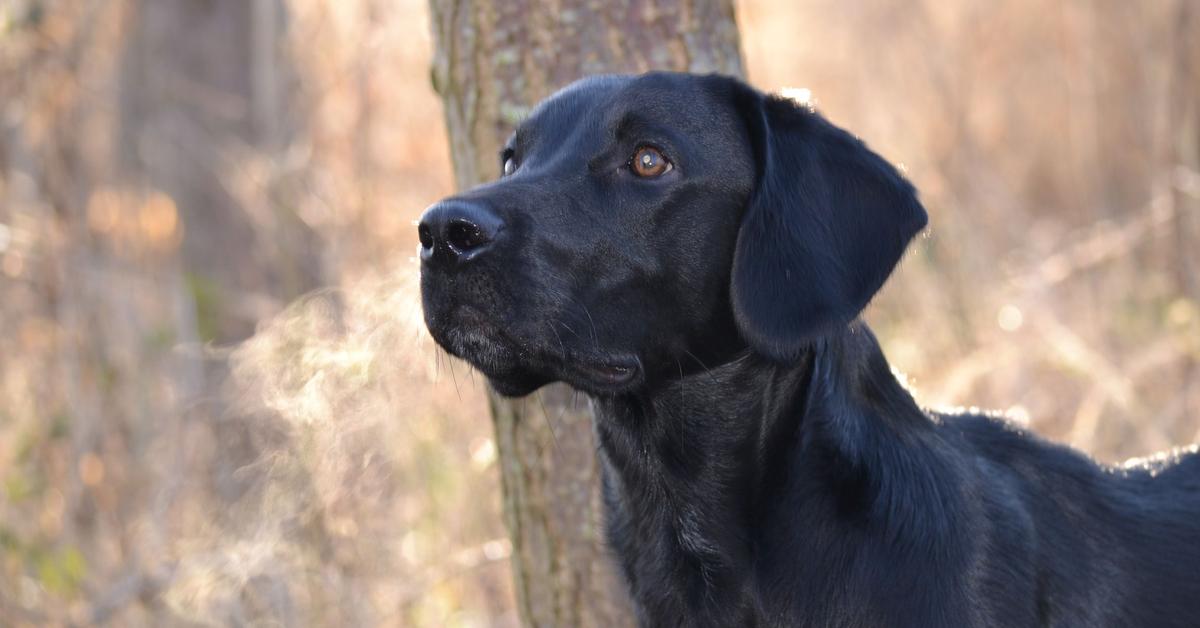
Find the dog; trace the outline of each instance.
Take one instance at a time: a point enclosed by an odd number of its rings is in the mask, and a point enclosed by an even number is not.
[[[481,371],[499,394],[519,397],[557,380],[586,393],[593,401],[609,540],[644,626],[979,627],[1074,626],[1200,626],[1200,457],[1193,446],[1136,466],[1107,467],[995,417],[923,410],[894,375],[861,313],[928,219],[912,185],[883,158],[806,106],[723,76],[655,73],[637,76],[597,76],[578,81],[541,103],[516,130],[500,156],[501,178],[427,208],[418,225],[424,319],[436,343]]]

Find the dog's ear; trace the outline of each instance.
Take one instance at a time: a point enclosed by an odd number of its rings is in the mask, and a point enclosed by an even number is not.
[[[740,84],[735,93],[735,105],[745,119],[756,162],[757,183],[741,222],[732,269],[731,300],[739,330],[754,350],[776,361],[793,361],[812,340],[848,324],[861,312],[895,267],[911,238],[926,226],[927,217],[913,187],[892,166],[857,139],[791,99],[767,95]]]

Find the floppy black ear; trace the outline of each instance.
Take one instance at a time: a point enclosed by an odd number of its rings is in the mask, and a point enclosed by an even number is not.
[[[746,121],[757,164],[757,185],[742,220],[732,270],[731,298],[736,320],[742,335],[756,351],[777,361],[794,360],[808,343],[849,323],[857,316],[888,277],[912,237],[925,227],[928,218],[911,185],[885,160],[867,148],[864,143],[794,101],[743,87],[735,101]]]

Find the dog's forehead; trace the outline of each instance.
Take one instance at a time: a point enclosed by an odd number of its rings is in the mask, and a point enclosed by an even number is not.
[[[600,131],[614,128],[629,117],[634,116],[643,121],[670,121],[676,124],[686,124],[692,116],[679,116],[681,109],[709,119],[717,105],[710,96],[702,77],[673,73],[651,73],[639,76],[621,75],[604,75],[585,78],[566,87],[540,103],[520,126],[516,134],[564,134],[568,131],[584,126]]]
[[[603,112],[614,96],[618,92],[631,81],[632,77],[620,75],[603,75],[588,77],[575,82],[560,90],[539,103],[519,126],[516,132],[518,136],[539,134],[543,132],[560,132],[577,126],[581,123],[597,121],[597,113]]]

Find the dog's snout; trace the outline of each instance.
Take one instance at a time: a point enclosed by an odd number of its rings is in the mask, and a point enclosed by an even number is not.
[[[473,259],[488,249],[504,227],[503,221],[484,205],[474,202],[453,199],[438,203],[426,210],[418,224],[418,234],[421,245],[421,259],[428,262],[452,264]]]

